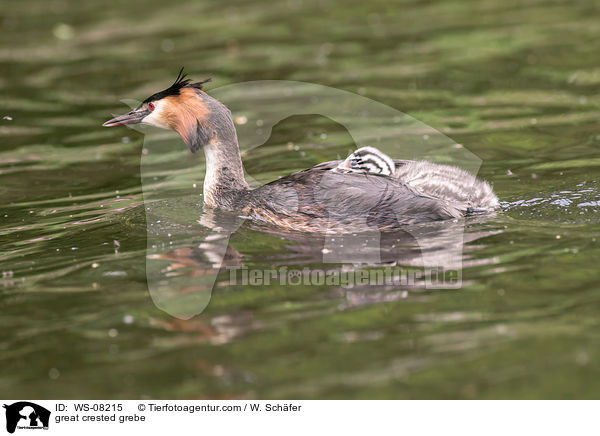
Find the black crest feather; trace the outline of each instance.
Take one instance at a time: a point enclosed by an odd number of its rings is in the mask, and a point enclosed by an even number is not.
[[[212,80],[209,78],[201,82],[191,83],[191,79],[185,78],[188,76],[183,72],[184,68],[182,67],[178,74],[177,78],[171,86],[166,89],[156,93],[147,98],[143,103],[147,103],[153,101],[159,100],[169,96],[175,95],[179,95],[181,89],[187,86],[192,87],[198,89],[202,89],[203,85]]]
[[[211,82],[212,78],[208,78],[199,82],[189,84],[189,86],[194,88],[202,90],[205,83]]]

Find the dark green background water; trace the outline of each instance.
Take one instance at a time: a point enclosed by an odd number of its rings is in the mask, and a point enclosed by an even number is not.
[[[600,276],[600,197],[600,12],[596,1],[538,0],[359,2],[293,0],[282,2],[32,1],[3,1],[0,13],[0,396],[7,398],[597,398],[600,393]],[[322,84],[357,93],[401,110],[446,134],[484,160],[479,175],[492,182],[505,211],[486,220],[467,220],[462,289],[450,290],[385,288],[345,289],[337,287],[232,286],[220,281],[205,312],[185,322],[155,308],[148,291],[146,273],[146,217],[139,172],[144,136],[125,128],[103,129],[100,123],[125,109],[120,98],[143,98],[167,86],[182,64],[196,78],[213,77],[213,87],[257,79],[296,80]],[[352,148],[351,139],[335,124],[315,115],[290,118],[276,127],[265,151],[244,158],[247,170],[257,179],[268,179],[333,158]],[[245,264],[266,269],[275,264],[304,264],[292,241],[244,228],[231,241]],[[186,199],[166,190],[156,204],[185,204]],[[192,222],[180,240],[204,234],[201,225]],[[187,186],[195,174],[168,179]],[[196,204],[188,199],[190,216]]]

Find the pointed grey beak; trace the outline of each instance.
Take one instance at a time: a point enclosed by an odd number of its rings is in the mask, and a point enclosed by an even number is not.
[[[144,117],[146,117],[150,112],[147,110],[133,110],[128,113],[114,118],[108,121],[103,124],[104,127],[108,127],[140,123]]]

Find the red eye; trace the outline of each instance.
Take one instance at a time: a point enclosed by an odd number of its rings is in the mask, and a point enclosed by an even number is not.
[[[151,102],[149,103],[148,104],[148,108],[150,111],[154,111],[155,107],[155,105]]]

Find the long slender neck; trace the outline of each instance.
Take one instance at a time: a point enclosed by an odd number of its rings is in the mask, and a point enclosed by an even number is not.
[[[249,187],[244,178],[244,171],[242,163],[235,128],[228,110],[213,126],[215,134],[203,147],[206,159],[206,172],[203,191],[205,204],[212,207],[218,207],[226,209],[236,209],[236,199],[243,193],[248,191]]]

